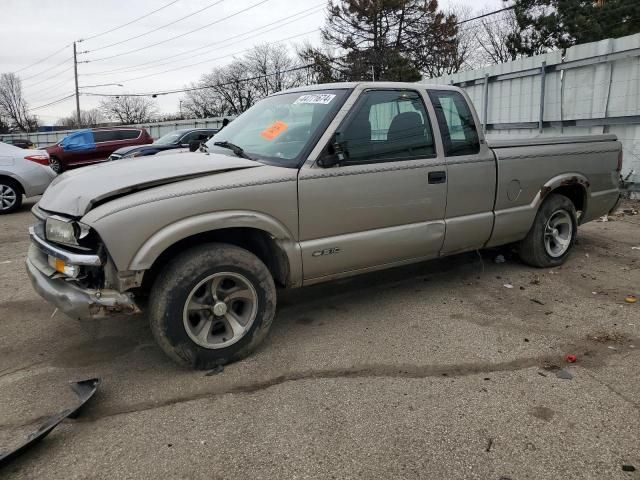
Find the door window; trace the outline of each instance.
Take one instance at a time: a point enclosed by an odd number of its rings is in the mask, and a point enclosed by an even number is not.
[[[428,116],[420,95],[413,91],[384,90],[366,91],[361,97],[352,114],[347,118],[345,127],[339,129],[338,143],[343,147],[346,160],[343,164],[361,164],[385,161],[396,161],[435,157],[435,149],[432,131]]]
[[[116,131],[110,130],[97,130],[93,132],[94,138],[95,143],[102,142],[112,141],[117,139],[116,135]]]
[[[466,100],[463,95],[456,91],[440,90],[430,90],[429,95],[433,104],[443,140],[445,152],[445,156],[455,156],[477,154],[480,149],[479,139],[476,127],[472,113]]]

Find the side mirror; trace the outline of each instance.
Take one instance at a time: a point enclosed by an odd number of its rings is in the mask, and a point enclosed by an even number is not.
[[[201,142],[202,141],[196,140],[192,140],[187,144],[181,146],[187,147],[188,145],[190,153],[191,152],[194,152],[198,150],[200,146]]]
[[[340,165],[345,159],[345,150],[344,142],[339,142],[340,132],[335,132],[323,154],[318,161],[318,165],[324,168],[329,168]]]

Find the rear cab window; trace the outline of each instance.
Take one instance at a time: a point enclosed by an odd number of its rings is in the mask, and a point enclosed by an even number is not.
[[[477,154],[480,150],[480,144],[477,129],[472,112],[465,98],[460,92],[448,90],[428,90],[428,95],[432,102],[443,141],[445,156],[456,156]]]

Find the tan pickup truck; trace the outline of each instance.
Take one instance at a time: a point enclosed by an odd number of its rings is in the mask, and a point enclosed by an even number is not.
[[[30,230],[32,240],[26,265],[33,285],[40,294],[72,318],[91,318],[140,312],[137,299],[149,294],[148,313],[153,333],[162,349],[180,364],[206,369],[244,357],[264,339],[276,312],[276,287],[291,288],[471,250],[514,243],[524,264],[547,268],[564,263],[576,238],[577,227],[610,211],[618,201],[621,146],[614,135],[508,140],[487,144],[472,106],[464,91],[452,87],[380,82],[317,85],[281,92],[262,100],[209,140],[198,152],[134,158],[68,172],[55,179],[33,211],[38,221]]]

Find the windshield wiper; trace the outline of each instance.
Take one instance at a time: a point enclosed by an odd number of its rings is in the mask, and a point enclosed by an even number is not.
[[[242,158],[253,160],[248,154],[246,154],[242,148],[234,144],[227,141],[219,141],[214,143],[213,145],[232,150],[235,155]]]

